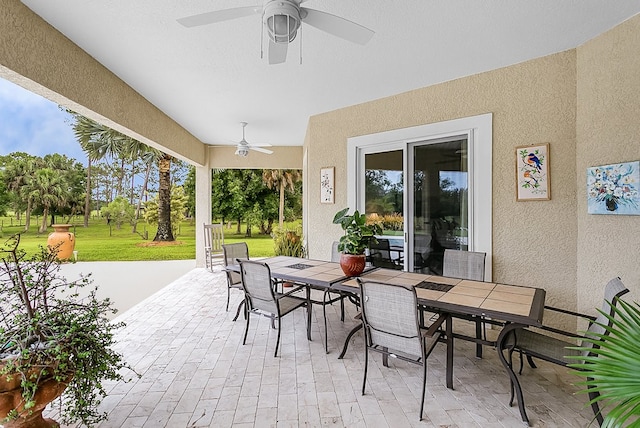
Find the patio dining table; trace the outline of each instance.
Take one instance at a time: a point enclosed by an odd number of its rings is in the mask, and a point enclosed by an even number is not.
[[[484,316],[504,323],[495,343],[485,341],[481,343],[495,345],[498,352],[498,356],[510,378],[512,398],[515,391],[522,420],[528,423],[521,386],[510,361],[505,354],[513,344],[513,335],[516,328],[531,326],[541,326],[544,309],[545,291],[540,288],[467,280],[387,269],[369,268],[360,276],[367,280],[415,287],[419,305],[433,311],[449,315],[445,326],[446,344],[446,384],[448,388],[453,389],[453,337],[474,341],[479,339],[454,334],[452,330],[452,317]],[[277,256],[261,260],[270,266],[272,276],[277,279],[304,284],[330,292],[349,293],[355,295],[359,294],[359,286],[356,279],[348,277],[342,272],[339,263],[285,256]],[[347,342],[354,331],[361,327],[361,323],[347,336]],[[229,266],[228,269],[239,270],[239,266]]]

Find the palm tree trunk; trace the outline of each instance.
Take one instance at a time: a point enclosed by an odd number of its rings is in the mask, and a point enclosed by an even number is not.
[[[31,198],[28,198],[27,202],[27,206],[25,216],[25,227],[24,232],[28,232],[30,225],[31,216],[32,206]]]
[[[284,180],[281,179],[280,183],[279,196],[279,227],[281,228],[283,227],[284,217],[284,213],[285,191],[285,184]]]
[[[86,191],[84,213],[84,223],[83,225],[85,228],[89,226],[89,220],[91,208],[91,168],[92,164],[90,156],[88,157],[87,171],[86,184]]]
[[[141,190],[138,202],[136,209],[136,213],[135,215],[136,221],[140,216],[140,212],[143,198],[147,191],[148,184],[151,171],[152,167],[152,163],[150,162],[149,162],[146,169],[144,181]]]
[[[171,156],[165,154],[159,161],[159,180],[158,203],[158,229],[153,241],[175,241],[172,231],[171,224],[171,209],[170,205],[171,199],[171,183],[170,176]]]
[[[47,228],[48,210],[49,212],[48,207],[45,206],[43,210],[42,222],[41,224],[38,232],[41,233],[42,233],[46,232]]]

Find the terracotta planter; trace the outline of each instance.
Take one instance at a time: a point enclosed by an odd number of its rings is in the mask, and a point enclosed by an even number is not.
[[[363,271],[365,267],[366,261],[366,255],[356,255],[346,254],[342,253],[340,257],[340,265],[345,275],[350,276],[359,276]]]
[[[51,226],[56,230],[48,236],[47,243],[49,251],[57,251],[56,257],[61,260],[67,260],[71,258],[75,245],[75,237],[73,233],[68,231],[72,224],[55,224]]]
[[[21,380],[21,375],[0,376],[0,424],[11,410],[15,409],[20,413],[24,413],[16,419],[3,423],[4,428],[51,428],[61,426],[53,420],[43,418],[42,412],[50,402],[59,397],[67,386],[72,377],[71,375],[65,382],[58,381],[51,377],[46,378],[40,382],[34,398],[36,404],[25,412],[22,394],[22,390],[20,386]],[[33,375],[38,376],[35,368]]]

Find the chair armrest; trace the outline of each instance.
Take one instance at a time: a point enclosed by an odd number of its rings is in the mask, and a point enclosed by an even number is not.
[[[292,289],[285,293],[279,293],[279,297],[285,297],[290,295],[303,289],[305,289],[305,287],[304,285],[300,285],[292,288]]]
[[[423,331],[423,337],[433,337],[438,330],[440,330],[442,325],[449,316],[450,315],[444,314],[440,314],[436,320],[431,324],[428,329],[424,330]]]
[[[567,337],[572,338],[578,339],[582,339],[584,337],[575,333],[562,330],[553,327],[547,326],[541,326],[539,327],[535,327],[542,330],[547,331]]]
[[[578,317],[580,317],[588,319],[592,321],[593,321],[597,318],[595,316],[579,313],[572,311],[564,309],[545,305],[544,308],[553,311]]]

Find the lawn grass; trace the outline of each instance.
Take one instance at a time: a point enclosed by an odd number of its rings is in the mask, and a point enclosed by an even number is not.
[[[134,261],[157,260],[176,260],[195,259],[195,224],[191,221],[183,221],[179,227],[175,243],[156,243],[152,242],[157,227],[149,225],[142,221],[138,224],[137,233],[132,233],[132,227],[124,224],[119,231],[114,225],[108,226],[103,218],[96,218],[91,220],[88,228],[83,227],[83,217],[73,217],[69,223],[75,225],[69,230],[75,233],[76,239],[75,249],[78,253],[78,261]],[[252,238],[247,238],[244,233],[246,226],[242,225],[242,233],[238,234],[236,224],[232,223],[230,228],[224,227],[224,243],[247,242],[251,257],[268,257],[274,255],[274,245],[272,237],[268,235],[260,235],[257,229],[252,229]],[[21,247],[30,254],[36,252],[40,246],[46,246],[47,237],[53,230],[50,226],[45,234],[37,234],[38,224],[34,217],[29,231],[21,235]],[[0,217],[0,239],[5,240],[14,234],[24,231],[24,219],[21,226],[16,220],[9,217]],[[149,237],[145,240],[141,235],[146,231]]]

